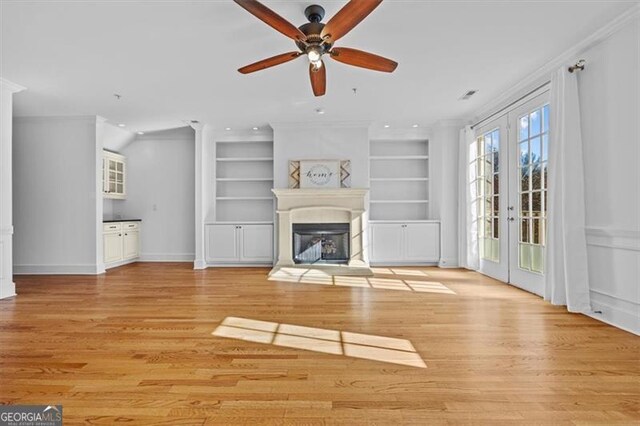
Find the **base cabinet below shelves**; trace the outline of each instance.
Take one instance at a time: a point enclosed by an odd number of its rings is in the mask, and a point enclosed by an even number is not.
[[[112,222],[103,224],[103,256],[106,269],[133,262],[140,257],[140,224],[137,222]]]
[[[370,230],[371,247],[370,256],[371,264],[385,264],[408,265],[438,263],[440,259],[440,224],[436,222],[413,222],[409,223],[404,222],[370,223]]]
[[[123,252],[122,239],[121,232],[113,232],[109,233],[104,233],[103,237],[104,249],[104,263],[107,264],[113,263],[122,260],[123,256]]]
[[[206,262],[213,265],[231,265],[258,264],[273,264],[273,224],[211,224],[206,226]]]

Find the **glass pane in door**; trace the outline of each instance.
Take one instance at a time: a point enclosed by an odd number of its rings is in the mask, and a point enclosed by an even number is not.
[[[523,270],[531,272],[544,273],[543,261],[546,232],[546,223],[547,211],[546,207],[547,193],[547,169],[549,137],[549,104],[534,110],[518,119],[518,145],[519,149],[518,174],[520,181],[518,186],[520,203],[518,209],[520,228],[520,235],[518,247],[518,267]]]
[[[476,173],[475,180],[471,182],[475,198],[474,202],[478,207],[478,233],[480,258],[494,262],[500,262],[500,235],[499,230],[500,208],[499,198],[500,178],[499,167],[500,133],[499,129],[494,129],[479,136],[476,140],[473,160],[471,166],[476,165]]]

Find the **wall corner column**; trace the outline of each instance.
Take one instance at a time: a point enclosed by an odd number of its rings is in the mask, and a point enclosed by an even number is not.
[[[16,295],[13,279],[13,230],[12,159],[12,132],[13,110],[13,95],[26,89],[25,88],[0,77],[0,299],[11,297]]]
[[[191,123],[191,127],[195,130],[195,222],[195,252],[194,269],[206,269],[205,253],[204,224],[206,215],[205,204],[206,195],[205,193],[206,181],[206,142],[204,136],[205,125],[201,123]]]

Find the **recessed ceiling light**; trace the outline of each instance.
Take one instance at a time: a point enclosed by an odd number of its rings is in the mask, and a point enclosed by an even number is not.
[[[390,126],[391,125],[388,124],[384,125],[384,128],[390,128]]]
[[[257,127],[253,127],[253,130],[256,131],[260,128]]]
[[[227,131],[233,130],[229,127],[225,128],[226,132]]]
[[[125,127],[125,124],[121,123],[117,125],[120,127]]]
[[[412,128],[413,126],[413,128],[417,128],[420,126],[417,124],[413,124]]]
[[[138,131],[137,134],[140,135],[144,135],[144,132],[140,131]]]

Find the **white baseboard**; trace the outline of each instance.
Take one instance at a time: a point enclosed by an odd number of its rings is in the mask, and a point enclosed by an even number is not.
[[[459,268],[459,265],[458,258],[443,258],[439,261],[438,266],[441,268]]]
[[[272,263],[263,263],[241,264],[217,264],[207,263],[205,268],[259,268],[272,267],[275,265]]]
[[[15,283],[11,282],[7,283],[7,282],[1,284],[0,289],[0,299],[3,299],[12,297],[16,296],[15,287]],[[8,281],[10,280],[5,280]]]
[[[90,264],[83,265],[13,265],[13,271],[14,275],[96,275],[101,273],[98,265]]]
[[[610,295],[605,294],[596,290],[590,291],[592,307],[594,311],[601,311],[601,313],[592,313],[587,315],[593,318],[634,334],[640,335],[640,305],[629,301],[620,299]]]
[[[142,253],[137,261],[144,262],[193,262],[196,256],[192,253]]]
[[[439,262],[433,261],[435,262],[397,262],[371,261],[369,265],[376,267],[395,266],[400,267],[404,266],[408,267],[415,266],[413,267],[424,266],[439,266]]]
[[[203,270],[207,268],[207,266],[206,261],[205,261],[201,259],[196,259],[194,262],[194,270]]]
[[[129,264],[137,262],[140,259],[136,258],[131,258],[133,259],[128,259],[110,263],[106,264],[105,265],[105,272],[110,269]]]

